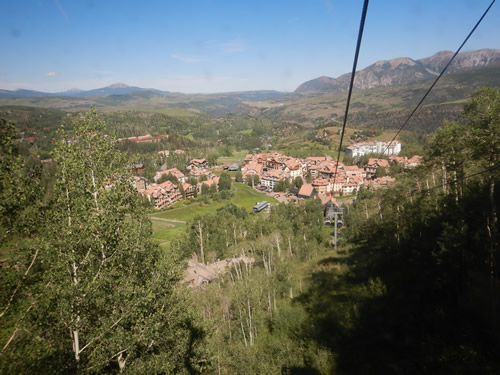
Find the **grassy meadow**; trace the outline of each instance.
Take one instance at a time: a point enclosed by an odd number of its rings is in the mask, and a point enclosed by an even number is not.
[[[230,200],[212,201],[211,199],[208,203],[204,203],[201,197],[194,200],[180,202],[170,208],[160,212],[156,212],[151,215],[153,226],[153,237],[160,242],[161,247],[167,247],[169,242],[184,231],[186,224],[196,216],[214,213],[220,208],[228,204],[232,203],[249,211],[257,202],[265,200],[272,204],[279,203],[276,199],[265,194],[254,190],[248,185],[240,183],[233,183],[234,195]]]

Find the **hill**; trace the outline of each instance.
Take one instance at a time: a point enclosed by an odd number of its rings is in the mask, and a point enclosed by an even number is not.
[[[98,91],[108,89],[104,88],[95,90],[97,95],[91,96],[78,95],[74,96],[55,96],[17,97],[0,97],[0,106],[28,106],[50,108],[68,111],[77,111],[86,110],[93,105],[101,111],[134,110],[164,110],[174,108],[182,108],[197,112],[201,111],[216,116],[220,116],[237,110],[242,102],[249,101],[263,101],[273,99],[283,95],[281,92],[270,90],[235,92],[212,94],[189,94],[162,92],[156,90],[142,89],[120,94],[111,94],[104,96],[104,91],[102,96],[98,96]],[[109,88],[108,93],[122,90],[129,91],[130,87]]]
[[[486,66],[459,70],[444,76],[435,87],[424,103],[423,107],[417,112],[407,128],[425,132],[430,132],[441,126],[444,120],[453,120],[458,118],[463,108],[463,102],[476,88],[484,86],[500,88],[500,64],[493,64]],[[399,127],[419,101],[433,81],[428,79],[391,86],[380,86],[368,89],[353,91],[348,121],[351,126],[377,129],[393,129]],[[260,102],[244,102],[239,110],[240,114],[250,115],[254,117],[293,122],[312,127],[320,127],[336,125],[342,122],[345,109],[346,94],[342,92],[333,92],[320,92],[296,93],[281,97],[275,100]]]
[[[453,55],[452,51],[440,51],[432,56],[416,60],[406,57],[392,59],[379,61],[356,73],[354,84],[355,89],[367,89],[380,86],[388,86],[428,79],[438,76]],[[459,53],[449,68],[449,72],[458,71],[465,69],[486,66],[500,62],[500,50],[490,49],[483,49],[481,50]],[[335,78],[323,76],[306,82],[300,85],[295,91],[295,93],[303,93],[312,91],[327,92],[340,92],[348,90],[351,77],[351,73],[347,73]]]

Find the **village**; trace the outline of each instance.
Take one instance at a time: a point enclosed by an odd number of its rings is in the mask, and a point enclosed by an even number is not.
[[[214,168],[216,170],[226,170],[240,173],[240,181],[245,181],[255,189],[272,195],[280,201],[286,203],[292,200],[319,198],[325,205],[328,201],[336,202],[335,197],[356,195],[362,187],[369,189],[376,189],[387,186],[396,179],[383,173],[382,177],[377,173],[380,169],[387,170],[393,165],[397,165],[404,171],[414,168],[421,164],[421,157],[417,155],[410,158],[397,156],[401,151],[401,143],[397,141],[387,142],[374,141],[356,143],[346,148],[345,153],[353,159],[366,155],[384,154],[389,159],[369,158],[367,163],[362,167],[347,165],[329,156],[313,156],[304,158],[295,158],[275,152],[247,154],[240,165],[235,164]],[[153,178],[155,183],[149,183],[144,177],[134,176],[134,186],[140,194],[149,200],[155,209],[160,210],[170,206],[183,199],[188,200],[198,196],[218,192],[220,179],[209,166],[205,158],[189,160],[186,174],[175,168],[164,169],[156,172]],[[163,157],[168,157],[171,153],[167,150],[157,152]],[[184,151],[175,149],[174,154],[185,155]],[[140,171],[140,165],[136,165],[135,171]]]

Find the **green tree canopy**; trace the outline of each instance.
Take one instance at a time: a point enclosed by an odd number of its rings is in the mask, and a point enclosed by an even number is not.
[[[47,297],[43,304],[48,313],[44,319],[47,343],[69,371],[100,372],[112,372],[126,369],[133,373],[180,372],[190,361],[196,340],[200,333],[177,286],[181,276],[178,260],[173,254],[163,254],[151,237],[151,224],[145,209],[140,205],[125,169],[126,159],[114,147],[113,141],[104,134],[105,125],[98,117],[95,110],[91,110],[85,117],[74,124],[75,130],[71,135],[61,131],[55,151],[57,165],[56,202],[50,214],[47,261],[50,266],[46,275]]]
[[[228,172],[222,172],[220,176],[219,182],[218,186],[220,191],[225,190],[230,190],[231,188],[232,181],[231,177]]]

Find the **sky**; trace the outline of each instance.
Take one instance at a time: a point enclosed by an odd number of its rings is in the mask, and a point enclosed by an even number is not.
[[[351,71],[363,4],[363,0],[196,0],[133,1],[97,0],[5,0],[0,2],[0,45],[3,53],[0,59],[0,89],[13,90],[20,88],[49,92],[59,92],[76,88],[85,90],[103,87],[119,82],[134,86],[186,93],[207,93],[255,90],[293,91],[302,83],[323,75],[334,77]],[[358,71],[377,61],[400,57],[423,58],[442,50],[456,50],[492,0],[372,0],[369,5],[358,64]],[[496,3],[462,51],[500,47],[500,3]]]

